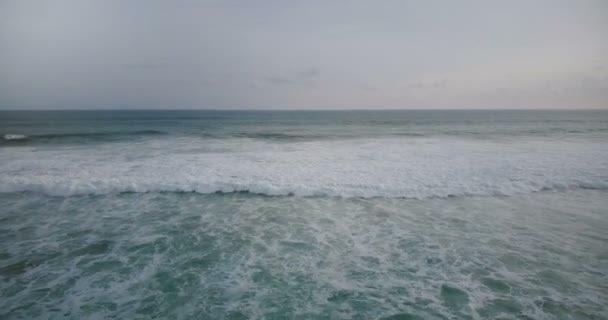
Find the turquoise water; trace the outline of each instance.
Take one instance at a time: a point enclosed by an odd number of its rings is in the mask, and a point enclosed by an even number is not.
[[[608,192],[608,111],[557,112],[503,111],[268,112],[139,112],[0,112],[0,248],[0,319],[103,319],[108,318],[259,319],[605,319],[608,312]]]

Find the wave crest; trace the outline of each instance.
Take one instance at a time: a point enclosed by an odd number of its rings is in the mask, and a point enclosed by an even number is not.
[[[30,144],[36,144],[40,143],[44,144],[53,143],[68,143],[81,142],[110,141],[136,137],[141,136],[153,136],[166,134],[166,132],[155,130],[141,130],[137,131],[113,132],[94,132],[72,133],[60,133],[38,134],[22,135],[24,134],[4,134],[4,142],[18,142]]]
[[[263,141],[207,140],[181,138],[144,140],[136,144],[105,144],[85,145],[78,148],[15,148],[0,154],[0,192],[38,192],[54,195],[101,194],[128,192],[181,192],[214,193],[246,192],[274,196],[302,196],[414,198],[419,199],[441,197],[509,195],[551,190],[593,189],[608,190],[608,143],[598,142],[584,144],[576,142],[548,140],[499,143],[491,141],[471,141],[448,139],[380,139],[312,142],[308,141],[280,144]]]
[[[115,179],[96,179],[85,181],[71,181],[67,179],[9,179],[0,186],[0,193],[27,192],[40,193],[55,196],[92,195],[127,193],[140,193],[163,192],[212,194],[247,193],[269,196],[330,197],[353,198],[395,198],[418,199],[463,197],[474,196],[509,196],[528,193],[552,191],[565,191],[582,189],[593,190],[608,190],[608,181],[603,180],[589,181],[552,182],[540,183],[536,180],[523,183],[506,183],[502,181],[477,185],[473,184],[468,185],[462,184],[430,187],[422,185],[411,185],[407,187],[399,188],[380,185],[364,185],[352,186],[340,184],[326,185],[294,185],[252,181],[239,183],[227,181],[208,182],[189,180],[155,181],[143,179]]]
[[[5,140],[23,140],[28,138],[28,136],[27,135],[17,134],[6,134],[3,136]]]

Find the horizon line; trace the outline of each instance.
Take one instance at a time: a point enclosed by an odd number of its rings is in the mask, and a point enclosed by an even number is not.
[[[378,111],[598,111],[603,110],[608,111],[608,105],[607,107],[575,108],[494,108],[496,109],[488,108],[381,108],[377,109],[369,108],[355,108],[351,109],[339,108],[315,109],[302,108],[290,109],[266,108],[244,108],[246,109],[232,108],[223,109],[215,108],[180,108],[176,109],[162,108],[97,108],[91,109],[69,108],[54,108],[44,109],[40,108],[24,109],[0,109],[0,112],[9,111],[21,111],[25,112],[30,111],[34,112],[39,111],[225,111],[229,112],[250,111],[284,111],[288,112],[293,111]]]

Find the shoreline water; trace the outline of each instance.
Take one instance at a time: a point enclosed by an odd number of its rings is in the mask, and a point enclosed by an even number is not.
[[[394,199],[355,199],[284,197],[264,197],[248,194],[214,195],[162,193],[99,195],[61,197],[27,194],[0,194],[0,200],[4,205],[1,242],[2,314],[6,317],[48,318],[159,317],[189,318],[287,317],[305,319],[418,317],[426,319],[461,318],[482,318],[508,316],[548,319],[569,315],[578,319],[601,318],[607,307],[602,301],[604,287],[599,279],[606,276],[605,237],[603,232],[608,225],[603,208],[608,205],[605,191],[582,190],[567,192],[551,192],[503,197],[482,197],[416,200]]]

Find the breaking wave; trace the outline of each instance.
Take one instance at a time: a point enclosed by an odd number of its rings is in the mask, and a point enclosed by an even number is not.
[[[262,141],[238,140],[197,140],[191,138],[144,140],[134,148],[132,144],[99,144],[81,148],[12,149],[2,154],[0,165],[0,192],[36,192],[60,196],[133,192],[180,192],[217,193],[246,192],[271,196],[300,196],[413,198],[418,199],[469,196],[502,196],[552,190],[593,189],[608,190],[608,143],[583,144],[576,142],[546,140],[499,143],[488,141],[473,141],[423,138],[407,140],[397,138],[332,141],[298,142],[284,144]]]
[[[31,134],[27,135],[21,134],[4,134],[4,142],[7,143],[15,142],[22,143],[48,143],[55,142],[59,143],[64,142],[85,142],[105,140],[121,139],[127,137],[162,135],[166,134],[166,132],[155,130],[141,130],[137,131],[115,132],[95,132],[73,133],[61,133],[39,134]]]
[[[191,181],[179,181],[163,182],[139,181],[124,179],[118,179],[106,180],[101,179],[86,181],[26,181],[12,180],[0,187],[1,193],[28,192],[40,193],[55,196],[92,195],[127,193],[148,193],[161,192],[184,193],[217,194],[246,193],[268,196],[327,197],[354,198],[393,198],[416,199],[445,198],[479,196],[509,196],[537,192],[560,191],[567,191],[580,189],[599,190],[608,190],[608,181],[573,181],[569,183],[551,183],[541,184],[533,182],[514,184],[497,184],[483,187],[471,185],[460,188],[419,188],[422,186],[412,186],[408,188],[399,189],[368,185],[363,185],[358,188],[337,185],[331,186],[303,186],[256,183],[257,182],[244,183],[222,182],[210,183]]]
[[[6,134],[2,137],[4,137],[4,140],[21,140],[29,138],[27,137],[29,136],[18,134]]]

